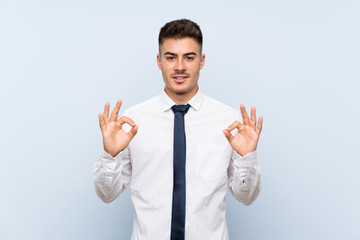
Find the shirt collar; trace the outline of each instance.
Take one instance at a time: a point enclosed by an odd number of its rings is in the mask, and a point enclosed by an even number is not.
[[[200,109],[202,101],[203,101],[203,95],[199,88],[197,92],[187,103],[193,108],[197,111]],[[166,94],[165,90],[164,90],[161,95],[160,98],[162,105],[164,111],[170,110],[172,106],[177,104]]]

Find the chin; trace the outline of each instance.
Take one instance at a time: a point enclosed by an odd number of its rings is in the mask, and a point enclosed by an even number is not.
[[[179,95],[188,94],[193,91],[193,88],[185,88],[187,89],[181,88],[183,89],[174,89],[173,93],[174,91],[174,93]]]
[[[184,94],[189,92],[193,89],[191,87],[187,86],[177,86],[171,89],[173,90],[173,91],[178,94]]]
[[[171,92],[175,94],[180,94],[178,95],[186,94],[191,92],[198,87],[196,86],[198,85],[192,86],[188,84],[185,83],[181,84],[170,84],[165,87]]]

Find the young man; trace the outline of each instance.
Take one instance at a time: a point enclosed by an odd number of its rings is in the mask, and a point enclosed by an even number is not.
[[[97,194],[106,203],[113,201],[131,183],[131,196],[135,212],[132,239],[169,240],[181,239],[194,240],[228,240],[228,234],[225,216],[225,198],[227,187],[235,198],[246,205],[251,204],[259,194],[261,182],[260,177],[260,168],[256,156],[256,149],[262,126],[262,116],[256,121],[255,108],[251,108],[250,119],[243,104],[240,108],[241,112],[202,94],[198,85],[199,74],[205,62],[205,56],[202,52],[202,34],[198,25],[190,20],[182,19],[167,23],[161,30],[159,36],[159,53],[157,57],[157,63],[161,71],[165,85],[164,91],[158,96],[152,98],[125,111],[123,116],[118,119],[118,115],[121,105],[121,100],[118,101],[109,118],[110,103],[105,104],[104,113],[98,115],[103,138],[104,152],[94,166],[94,181]],[[131,125],[128,130],[122,128],[125,123]],[[237,128],[235,135],[230,132]],[[241,114],[243,123],[239,122]]]

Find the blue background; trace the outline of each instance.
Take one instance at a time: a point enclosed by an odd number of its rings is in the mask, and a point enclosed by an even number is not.
[[[0,138],[1,158],[0,177],[0,239],[10,240],[27,239],[129,239],[132,231],[133,210],[128,189],[111,204],[104,204],[95,194],[92,179],[92,168],[102,149],[102,140],[97,117],[107,100],[113,106],[119,97],[124,101],[122,110],[160,93],[164,87],[161,74],[156,65],[158,31],[166,22],[180,18],[190,18],[201,26],[204,36],[205,66],[201,72],[200,85],[204,93],[238,109],[241,102],[249,109],[253,104],[264,118],[264,126],[258,149],[259,159],[262,165],[263,189],[258,199],[250,206],[244,207],[231,196],[227,196],[227,216],[230,239],[360,239],[359,150],[360,116],[358,108],[360,87],[360,2],[355,0],[249,1],[123,1],[92,1],[78,0],[50,1],[0,0],[0,107],[1,111]]]

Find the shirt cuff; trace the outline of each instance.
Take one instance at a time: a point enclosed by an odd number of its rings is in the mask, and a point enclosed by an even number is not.
[[[103,150],[100,156],[100,165],[109,171],[113,171],[114,170],[118,167],[121,167],[121,161],[120,161],[125,151],[126,150],[121,151],[117,156],[113,157],[108,153],[104,150]]]
[[[119,154],[114,157],[112,156],[104,150],[103,150],[101,154],[101,159],[105,160],[106,161],[113,161],[111,162],[119,160],[123,154],[125,150],[121,151]]]
[[[250,167],[248,168],[254,167],[258,165],[257,156],[257,152],[255,149],[255,151],[245,154],[247,155],[242,156],[235,151],[234,152],[233,156],[234,164],[239,167]]]

